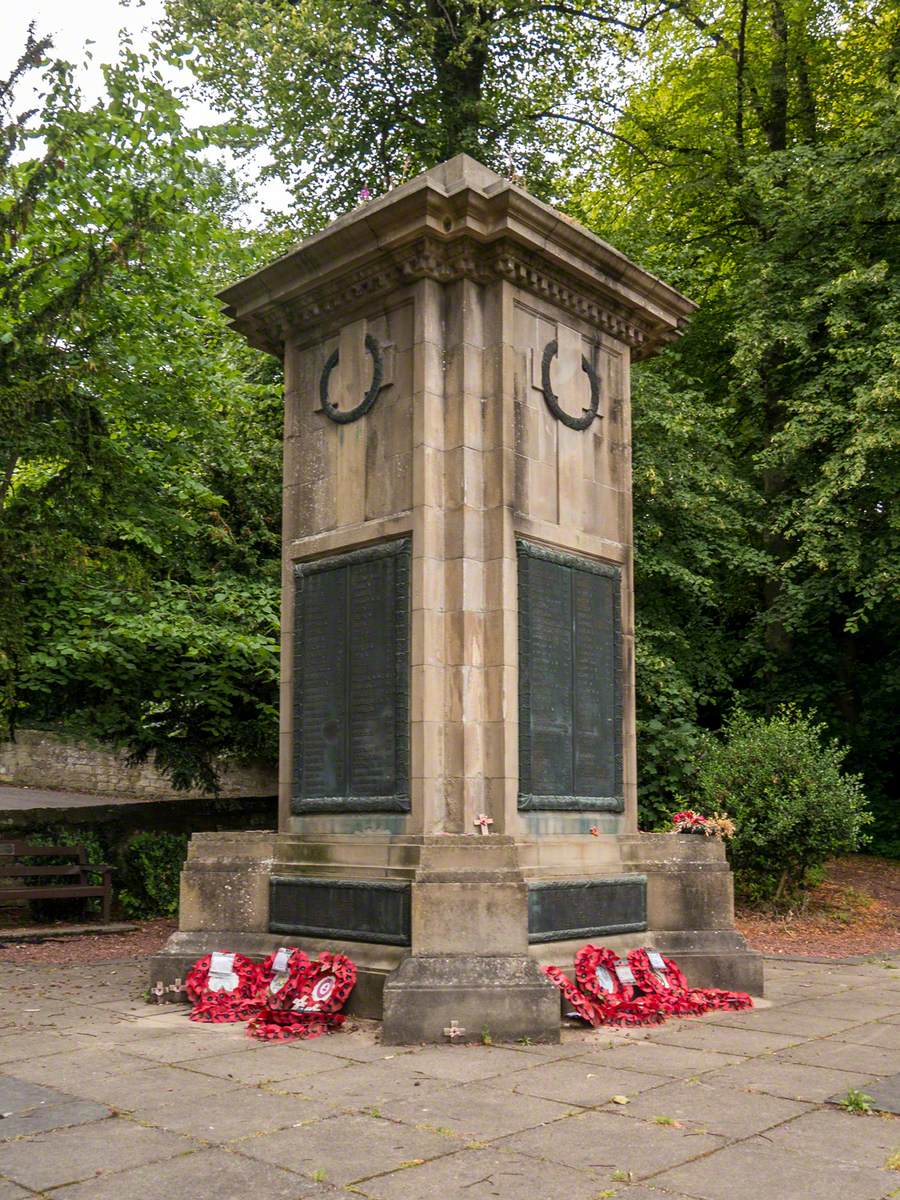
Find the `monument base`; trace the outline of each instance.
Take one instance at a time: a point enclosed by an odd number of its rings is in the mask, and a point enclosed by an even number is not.
[[[196,959],[213,950],[235,950],[259,961],[281,945],[298,946],[313,957],[328,949],[347,955],[357,966],[358,980],[347,1007],[349,1015],[385,1020],[385,1042],[445,1041],[452,1021],[467,1031],[458,1038],[479,1041],[485,1028],[494,1040],[556,1040],[559,1032],[560,996],[538,968],[552,963],[571,973],[575,952],[586,943],[604,944],[623,957],[632,947],[651,945],[678,961],[691,985],[764,994],[763,962],[734,928],[732,877],[720,841],[669,834],[546,837],[532,842],[505,836],[445,835],[433,837],[371,832],[353,835],[203,833],[194,836],[182,877],[181,928],[150,962],[150,985],[165,999],[180,999],[174,986]]]
[[[409,956],[385,983],[383,998],[383,1044],[498,1041],[511,1042],[527,1038],[534,1042],[555,1043],[560,1040],[560,995],[548,982],[536,963],[526,955],[514,956]]]

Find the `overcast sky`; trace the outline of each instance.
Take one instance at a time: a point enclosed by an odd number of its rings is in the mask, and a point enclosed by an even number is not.
[[[93,41],[94,64],[111,61],[117,56],[119,31],[126,28],[131,35],[136,49],[145,49],[148,43],[148,28],[162,15],[163,0],[145,0],[124,5],[115,0],[7,0],[0,7],[0,69],[5,75],[16,60],[25,40],[29,22],[34,21],[37,35],[52,34],[55,55],[77,64],[82,63],[87,40]],[[86,94],[95,97],[101,85],[100,75],[96,65],[89,65],[79,77]]]
[[[149,44],[151,26],[162,16],[165,0],[67,0],[0,0],[0,75],[6,76],[16,61],[25,43],[29,22],[34,21],[36,36],[50,34],[54,40],[53,54],[78,65],[77,79],[87,100],[95,100],[103,89],[99,64],[114,61],[118,54],[119,32],[127,30],[136,51],[144,51]],[[261,199],[271,208],[288,211],[291,206],[286,192],[277,183],[269,183],[261,192]],[[186,114],[187,119],[200,123],[217,119],[210,111],[198,105],[191,105]],[[254,205],[245,214],[253,224],[260,220],[260,210]],[[92,61],[86,61],[85,50],[92,52]]]

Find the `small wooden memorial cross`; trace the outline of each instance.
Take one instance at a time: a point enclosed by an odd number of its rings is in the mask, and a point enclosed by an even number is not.
[[[486,814],[481,813],[477,815],[473,823],[480,828],[480,831],[483,836],[489,835],[489,826],[493,824],[493,819]]]
[[[456,1020],[451,1020],[449,1027],[444,1028],[443,1033],[451,1042],[465,1034],[466,1030],[460,1027]]]

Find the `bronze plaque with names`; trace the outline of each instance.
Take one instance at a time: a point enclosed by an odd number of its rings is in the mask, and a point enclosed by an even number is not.
[[[294,682],[294,775],[292,811],[299,814],[314,812],[409,811],[408,757],[409,540],[404,539],[295,567]]]
[[[621,574],[618,567],[519,541],[519,561],[520,775],[519,808],[526,810],[622,811],[624,807],[622,775],[622,659],[620,605]]]

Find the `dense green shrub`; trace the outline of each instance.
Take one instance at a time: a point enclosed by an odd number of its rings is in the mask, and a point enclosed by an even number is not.
[[[825,736],[825,728],[792,706],[783,706],[770,718],[756,717],[739,710],[726,723],[719,737],[707,737],[698,768],[693,806],[707,814],[725,810],[738,827],[729,849],[739,895],[749,902],[784,902],[796,899],[813,879],[813,874],[829,857],[856,849],[865,838],[864,827],[871,822],[860,777],[841,769],[848,750]]]
[[[187,854],[188,835],[181,833],[167,833],[152,831],[142,831],[130,839],[121,856],[121,887],[118,893],[118,900],[124,912],[133,919],[175,915],[178,909],[180,872]]]

